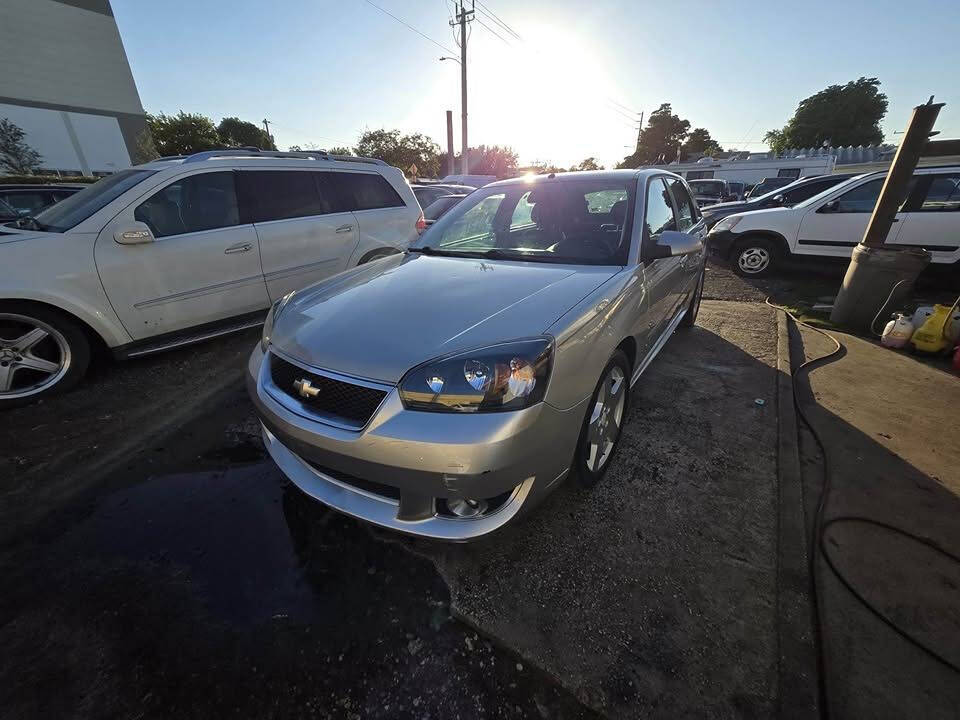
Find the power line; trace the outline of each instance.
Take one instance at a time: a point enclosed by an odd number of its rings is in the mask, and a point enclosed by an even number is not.
[[[518,40],[523,41],[523,38],[506,23],[502,20],[488,7],[484,3],[477,0],[477,3],[480,7],[482,12],[512,35]]]
[[[478,17],[476,20],[480,25],[507,45],[512,48],[515,47],[512,43],[507,40],[487,25]]]
[[[365,0],[366,3],[400,23],[420,36],[443,50],[453,55],[457,55],[456,51],[452,50],[433,39],[400,18],[374,3],[370,0]]]

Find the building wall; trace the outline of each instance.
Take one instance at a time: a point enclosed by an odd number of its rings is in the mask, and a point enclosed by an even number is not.
[[[145,115],[108,0],[3,0],[0,5],[0,117],[7,117],[26,131],[28,143],[44,156],[43,166],[50,169],[89,172],[110,172],[129,166],[139,133],[145,128]]]

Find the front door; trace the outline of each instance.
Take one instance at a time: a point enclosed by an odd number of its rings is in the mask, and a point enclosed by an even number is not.
[[[832,196],[808,208],[801,221],[796,242],[796,253],[842,257],[850,257],[853,248],[863,237],[884,182],[882,177],[869,180],[851,189]],[[886,240],[890,244],[896,243],[905,214],[899,212]]]
[[[95,260],[108,298],[130,335],[137,340],[222,320],[268,308],[270,303],[263,278],[257,236],[252,224],[242,224],[234,174],[231,170],[195,174],[175,180],[141,202],[127,208],[101,231],[96,243]],[[114,233],[134,221],[146,223],[154,234],[155,242],[137,245],[121,245],[114,240]]]
[[[656,342],[674,315],[685,283],[685,267],[680,256],[645,260],[645,278],[648,301],[648,311],[645,320],[651,344]],[[661,232],[676,230],[678,226],[670,193],[662,178],[654,177],[647,184],[643,234],[645,250],[654,246]]]
[[[328,178],[328,174],[316,170],[244,170],[239,174],[245,191],[240,195],[249,199],[255,229],[260,242],[260,251],[268,293],[273,300],[344,270],[359,241],[358,222],[353,213],[344,207]]]
[[[919,175],[917,191],[909,202],[908,211],[904,215],[901,231],[897,238],[897,244],[924,248],[930,251],[935,262],[951,263],[960,260],[960,171],[940,174]]]

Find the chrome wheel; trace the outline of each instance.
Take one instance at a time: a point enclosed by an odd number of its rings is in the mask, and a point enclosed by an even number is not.
[[[71,353],[69,345],[63,334],[45,322],[23,315],[11,313],[0,313],[0,399],[6,400],[27,397],[41,392],[53,386],[67,374],[71,365]]]
[[[756,274],[762,272],[767,269],[771,261],[770,251],[762,247],[747,247],[740,252],[737,262],[741,271],[747,274]]]
[[[604,379],[597,396],[589,421],[587,431],[587,449],[586,466],[592,472],[596,472],[603,468],[609,459],[621,429],[626,399],[627,384],[624,372],[619,366],[613,366]]]

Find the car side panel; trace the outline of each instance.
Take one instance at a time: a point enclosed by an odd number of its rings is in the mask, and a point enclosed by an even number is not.
[[[357,222],[358,240],[354,253],[346,267],[353,267],[369,252],[386,248],[404,251],[415,240],[419,237],[416,228],[416,223],[421,211],[414,198],[413,205],[358,211],[353,212]],[[411,197],[413,191],[408,191]]]
[[[649,310],[644,267],[640,265],[626,268],[591,293],[566,313],[546,331],[555,338],[556,350],[551,382],[544,400],[560,410],[567,410],[581,403],[592,394],[602,371],[616,347],[626,338],[631,338],[636,345],[636,356],[638,360],[644,356],[653,339],[647,320]]]

